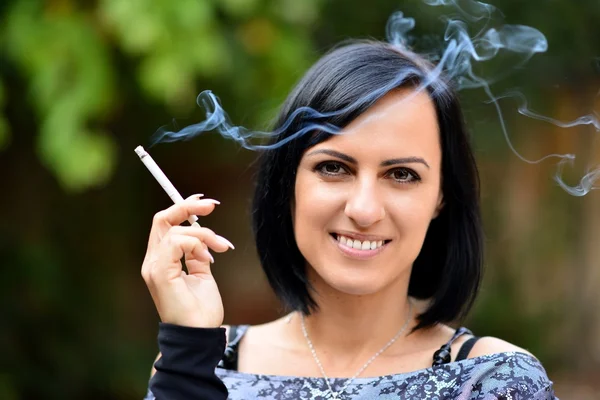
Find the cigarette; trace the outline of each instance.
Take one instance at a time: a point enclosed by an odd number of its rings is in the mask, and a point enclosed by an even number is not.
[[[141,145],[135,148],[135,152],[143,163],[165,191],[175,204],[185,201],[181,195],[176,189],[164,173],[152,158]],[[200,226],[198,223],[198,218],[195,214],[188,218],[189,223],[194,226]]]

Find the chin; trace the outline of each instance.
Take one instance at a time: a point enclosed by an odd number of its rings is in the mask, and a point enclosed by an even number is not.
[[[356,296],[367,296],[372,295],[379,292],[380,288],[375,288],[366,286],[363,284],[351,285],[331,285],[332,288],[339,292],[347,295]]]
[[[365,296],[374,294],[384,289],[387,285],[385,279],[382,279],[381,273],[373,274],[370,270],[368,274],[363,271],[357,273],[345,270],[335,274],[326,274],[320,275],[320,279],[325,285],[325,287],[329,287],[337,291],[348,295],[361,296]]]

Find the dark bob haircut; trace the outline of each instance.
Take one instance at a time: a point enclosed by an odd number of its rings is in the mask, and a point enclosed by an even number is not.
[[[442,153],[442,187],[444,206],[438,216],[430,224],[421,251],[413,264],[408,294],[419,299],[430,299],[429,307],[419,317],[417,329],[455,321],[464,317],[472,305],[480,284],[483,260],[483,239],[479,200],[479,178],[457,95],[450,85],[437,80],[438,86],[428,85],[426,89],[433,101],[437,113]],[[282,128],[292,113],[300,107],[310,107],[322,113],[345,110],[318,122],[333,124],[341,129],[367,110],[379,99],[391,90],[402,87],[417,87],[434,67],[415,53],[381,42],[369,41],[346,44],[325,55],[306,73],[286,100],[275,123],[274,129]],[[306,262],[296,243],[292,219],[292,208],[297,168],[304,152],[311,147],[330,138],[331,134],[319,131],[299,137],[279,147],[265,151],[261,155],[252,212],[252,224],[259,257],[269,282],[277,295],[287,308],[309,314],[319,308],[311,294],[312,289],[306,274]],[[301,129],[302,120],[290,124],[272,143],[282,140]],[[405,76],[400,82],[396,82],[404,70]]]

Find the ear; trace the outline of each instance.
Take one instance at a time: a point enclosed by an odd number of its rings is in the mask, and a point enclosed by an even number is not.
[[[443,194],[440,190],[440,194],[439,194],[437,203],[432,218],[432,220],[438,217],[440,213],[444,206],[443,195]]]

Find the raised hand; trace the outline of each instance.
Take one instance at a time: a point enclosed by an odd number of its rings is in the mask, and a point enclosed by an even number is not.
[[[201,227],[197,224],[190,226],[179,226],[192,215],[206,216],[213,212],[219,202],[211,199],[203,199],[201,195],[194,195],[185,200],[157,213],[154,217],[146,254],[142,267],[141,273],[148,287],[162,322],[185,326],[210,328],[222,326],[224,315],[222,300],[210,268],[213,258],[209,252],[209,248],[217,252],[223,252],[234,247],[228,240],[216,234],[210,229]],[[187,274],[184,270],[181,260],[184,256]]]

